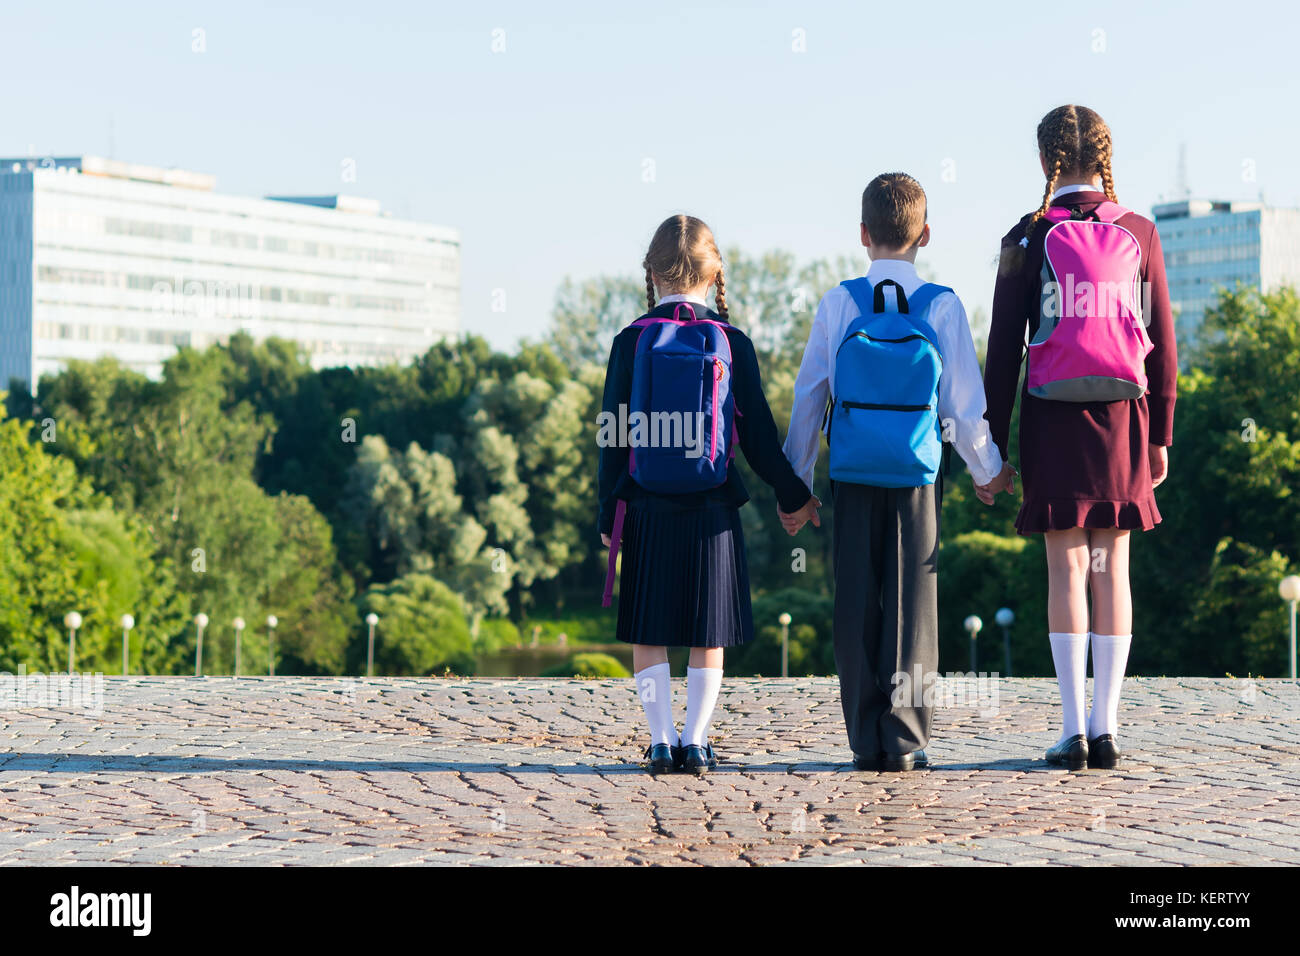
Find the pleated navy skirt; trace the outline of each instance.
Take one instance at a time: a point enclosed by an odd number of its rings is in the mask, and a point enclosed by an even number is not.
[[[628,503],[623,531],[617,629],[617,640],[634,644],[699,647],[730,647],[746,643],[754,637],[749,582],[739,508],[724,504],[685,507],[665,498],[634,499]]]

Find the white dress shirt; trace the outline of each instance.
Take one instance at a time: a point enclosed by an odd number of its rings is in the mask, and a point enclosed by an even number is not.
[[[934,300],[925,317],[937,335],[942,367],[938,388],[938,414],[942,427],[969,468],[976,483],[986,485],[1000,473],[1003,463],[984,417],[986,407],[982,376],[964,307],[955,293],[943,293]],[[847,289],[838,284],[821,298],[795,384],[795,391],[789,431],[783,450],[797,473],[811,489],[820,445],[821,425],[835,374],[835,355],[851,324],[861,313]],[[866,276],[874,285],[889,278],[898,283],[909,297],[924,283],[911,262],[882,258],[873,262]],[[886,310],[897,311],[896,297],[885,295]]]
[[[671,294],[659,298],[656,307],[669,303],[683,302],[701,305],[708,307],[708,303],[702,297],[688,294]]]
[[[1087,184],[1071,184],[1057,188],[1052,194],[1051,199],[1053,201],[1063,195],[1074,192],[1086,191],[1097,192],[1104,192],[1103,187],[1095,183]]]

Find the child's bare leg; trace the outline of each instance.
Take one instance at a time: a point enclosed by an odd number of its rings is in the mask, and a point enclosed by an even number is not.
[[[1060,633],[1087,633],[1089,629],[1087,599],[1087,585],[1090,563],[1088,532],[1084,528],[1045,532],[1048,572],[1048,631]]]
[[[722,669],[724,662],[724,648],[692,648],[690,652],[689,667],[694,668],[703,668]]]
[[[1088,579],[1092,600],[1092,633],[1105,635],[1132,634],[1132,605],[1129,572],[1129,547],[1130,535],[1127,530],[1111,529],[1092,529],[1089,533],[1091,553],[1090,568]]]

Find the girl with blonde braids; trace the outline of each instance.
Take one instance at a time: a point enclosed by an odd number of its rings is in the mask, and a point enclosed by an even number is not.
[[[1141,311],[1151,348],[1145,359],[1146,392],[1138,397],[1112,401],[1051,400],[1031,394],[1028,375],[1020,392],[1019,466],[1024,498],[1015,523],[1020,534],[1044,534],[1048,568],[1048,629],[1063,711],[1063,733],[1046,754],[1048,762],[1070,768],[1113,768],[1121,759],[1117,736],[1118,706],[1132,634],[1132,606],[1129,582],[1129,533],[1150,530],[1161,520],[1153,490],[1166,479],[1173,426],[1177,362],[1173,323],[1160,240],[1153,222],[1118,206],[1112,170],[1112,132],[1096,112],[1070,104],[1050,111],[1037,126],[1037,143],[1046,183],[1041,204],[1003,237],[985,369],[987,413],[993,439],[1005,457],[1027,334],[1034,343],[1050,308],[1044,284],[1044,238],[1060,219],[1108,220],[1130,233],[1140,248]],[[1094,678],[1092,709],[1085,714],[1086,665],[1090,644]]]
[[[728,467],[721,485],[685,494],[654,493],[631,477],[628,444],[601,441],[598,474],[599,509],[598,528],[605,546],[622,547],[616,638],[632,644],[635,685],[648,721],[651,739],[645,755],[652,774],[680,770],[700,774],[717,765],[707,733],[721,687],[724,649],[753,639],[753,626],[745,549],[739,509],[749,498],[736,467]],[[601,417],[616,422],[630,404],[638,341],[648,319],[685,325],[703,322],[720,326],[730,351],[730,368],[718,367],[735,402],[735,440],[755,474],[774,488],[782,510],[795,513],[815,498],[787,461],[761,383],[754,345],[743,332],[728,324],[723,263],[711,230],[697,218],[676,214],[658,226],[644,260],[648,313],[617,335],[610,350]],[[679,734],[674,721],[667,647],[690,647],[685,724]],[[709,309],[705,297],[713,287],[715,310]],[[718,415],[716,388],[712,412]]]

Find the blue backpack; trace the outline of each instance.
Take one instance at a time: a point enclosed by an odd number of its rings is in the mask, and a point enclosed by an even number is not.
[[[629,475],[641,487],[659,494],[678,494],[702,491],[723,485],[736,443],[735,416],[739,415],[732,390],[732,354],[724,322],[697,318],[693,305],[680,302],[671,319],[645,316],[631,324],[641,329],[635,351],[628,415]],[[610,607],[626,511],[626,500],[618,500],[615,511],[602,605]],[[683,310],[689,311],[690,319],[681,319]]]
[[[937,391],[942,367],[937,336],[924,317],[934,299],[949,288],[925,283],[908,298],[894,280],[885,280],[873,286],[865,277],[842,282],[862,313],[850,326],[838,350],[826,427],[830,453],[830,477],[835,481],[889,488],[918,487],[935,482],[943,455]],[[884,295],[886,286],[894,286],[899,311],[885,312]]]
[[[672,319],[645,316],[632,324],[642,329],[636,344],[630,397],[629,422],[634,423],[639,412],[646,424],[639,441],[630,441],[629,474],[641,487],[659,494],[680,494],[707,490],[724,484],[733,453],[735,403],[731,385],[732,355],[724,324],[710,319],[697,319],[693,305],[679,303]],[[689,320],[680,319],[684,309],[689,312]],[[635,424],[630,437],[637,438]]]

